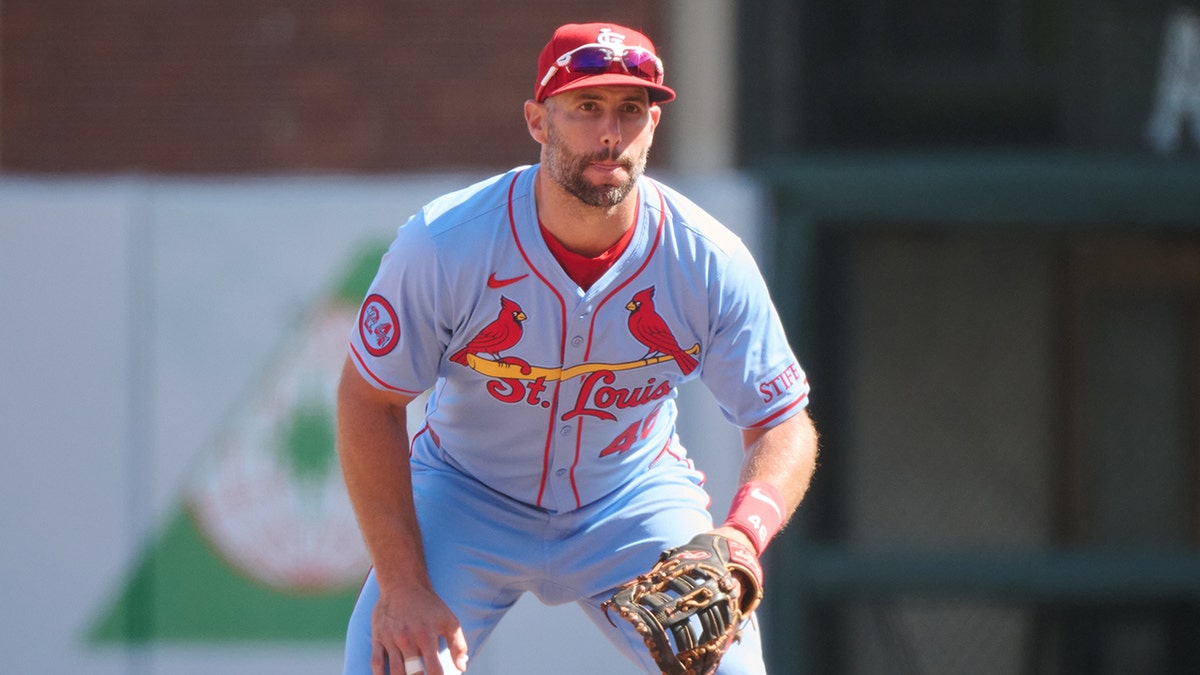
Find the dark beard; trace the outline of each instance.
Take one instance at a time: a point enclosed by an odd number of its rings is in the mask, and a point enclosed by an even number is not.
[[[572,171],[564,181],[559,181],[560,185],[571,194],[588,206],[603,208],[611,208],[621,203],[632,189],[636,181],[637,176],[631,173],[631,181],[618,185],[594,185],[587,182],[579,171]]]
[[[603,151],[587,156],[579,157],[571,161],[551,132],[548,139],[552,151],[547,153],[546,168],[553,180],[569,193],[588,206],[600,208],[612,208],[623,202],[634,187],[644,170],[646,159],[645,153],[639,160],[621,161],[622,166],[630,174],[630,179],[619,185],[594,185],[585,180],[583,173],[590,163],[600,161],[614,161],[614,150]]]

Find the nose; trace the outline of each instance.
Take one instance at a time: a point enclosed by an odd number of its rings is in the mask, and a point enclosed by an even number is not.
[[[611,113],[604,116],[602,123],[601,134],[601,139],[606,148],[614,149],[618,147],[621,141],[621,126],[620,115]]]

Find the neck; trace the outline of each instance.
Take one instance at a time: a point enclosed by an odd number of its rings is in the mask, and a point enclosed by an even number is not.
[[[595,207],[584,204],[539,170],[535,180],[535,196],[538,218],[544,228],[549,231],[568,251],[593,258],[611,247],[634,225],[637,206],[637,189],[633,190],[619,203],[611,207]]]

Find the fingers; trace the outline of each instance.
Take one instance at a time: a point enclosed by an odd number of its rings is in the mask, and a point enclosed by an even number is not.
[[[418,650],[414,648],[406,655],[398,652],[388,655],[383,661],[385,665],[379,673],[383,675],[450,675],[452,674],[443,672],[437,658],[431,659],[428,664],[425,659]],[[373,661],[373,675],[376,674]]]
[[[372,656],[372,675],[456,675],[466,669],[467,645],[461,625],[453,614],[436,595],[430,593],[423,597],[406,597],[404,604],[389,601],[382,596],[374,608],[372,618],[373,647]],[[447,647],[439,655],[439,644],[444,640]]]
[[[449,649],[449,655],[455,668],[461,672],[466,671],[468,663],[468,649],[466,640],[461,627],[457,627],[448,638],[447,642]]]
[[[425,673],[425,664],[423,658],[419,656],[405,658],[403,662],[404,672],[407,675],[416,675]]]
[[[387,675],[387,656],[386,651],[382,643],[377,640],[372,640],[372,646],[371,665],[372,675]]]
[[[436,641],[423,649],[411,648],[406,652],[387,652],[380,643],[376,643],[376,650],[372,659],[372,675],[443,675],[458,675],[466,671],[468,658],[466,644],[460,630],[450,640],[451,648],[444,650],[438,650]],[[425,654],[432,655],[427,662]],[[376,653],[383,655],[376,658]],[[395,665],[389,669],[390,663]]]
[[[467,657],[465,653],[456,658],[447,650],[432,652],[437,655],[427,662],[423,656],[411,656],[403,658],[403,672],[407,675],[458,675],[466,670]]]
[[[411,675],[415,675],[418,673],[423,673],[423,675],[450,675],[449,673],[445,673],[438,657],[438,641],[436,635],[430,640],[426,641],[420,648],[421,655],[416,657],[410,657],[416,665],[416,669],[409,671],[407,668],[408,660],[406,660],[406,671]],[[428,658],[424,658],[427,654]]]

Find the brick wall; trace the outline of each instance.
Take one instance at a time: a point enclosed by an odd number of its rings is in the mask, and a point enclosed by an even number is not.
[[[520,104],[532,94],[538,52],[558,23],[606,18],[641,28],[663,43],[664,2],[616,0],[606,3],[603,18],[594,12],[594,1],[535,2],[348,0],[334,2],[263,0],[5,0],[0,6],[0,172],[104,172],[209,173],[335,171],[382,172],[507,166],[536,161],[537,147],[525,131]]]

